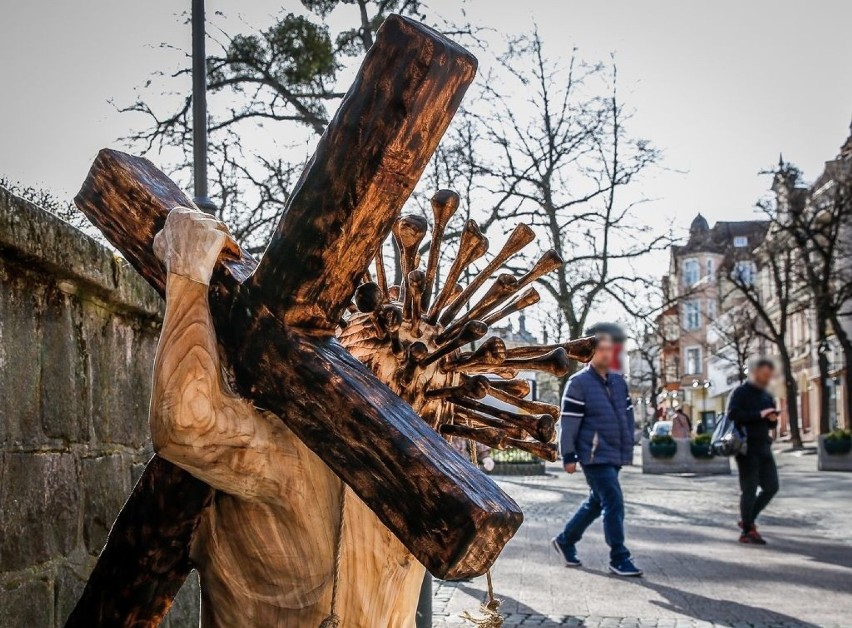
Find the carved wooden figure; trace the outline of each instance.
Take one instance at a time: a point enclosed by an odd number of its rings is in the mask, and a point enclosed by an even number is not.
[[[487,253],[488,241],[470,221],[444,285],[434,285],[444,226],[458,206],[458,197],[445,189],[434,196],[435,226],[425,273],[416,252],[428,229],[422,218],[398,216],[474,75],[475,58],[423,25],[392,15],[381,28],[356,80],[301,178],[260,265],[232,241],[223,225],[196,211],[184,194],[148,161],[102,150],[75,202],[166,299],[166,316],[156,359],[150,421],[155,455],[117,520],[68,626],[157,626],[192,567],[201,573],[204,626],[317,626],[331,614],[343,626],[411,626],[424,566],[440,578],[483,574],[521,523],[520,509],[490,479],[451,449],[441,435],[470,438],[493,447],[515,446],[553,460],[553,408],[523,400],[529,388],[512,378],[521,368],[565,372],[568,356],[587,359],[593,345],[585,340],[540,350],[509,351],[498,339],[485,339],[489,324],[538,300],[526,287],[559,261],[549,253],[523,277],[499,276],[467,313],[471,298],[532,236],[522,226],[466,290],[456,285],[462,271]],[[402,251],[403,286],[388,286],[379,247],[392,231]],[[493,382],[497,399],[518,409],[500,410],[483,401]]]

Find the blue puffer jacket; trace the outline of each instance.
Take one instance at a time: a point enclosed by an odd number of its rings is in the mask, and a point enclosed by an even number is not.
[[[634,439],[634,420],[633,409],[626,382],[621,375],[611,372],[605,379],[589,365],[570,378],[564,392],[562,402],[560,449],[564,463],[579,462],[584,465],[606,464],[620,466],[632,464]]]

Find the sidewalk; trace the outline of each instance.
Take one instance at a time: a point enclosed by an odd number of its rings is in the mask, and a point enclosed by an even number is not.
[[[816,456],[784,453],[778,457],[782,489],[761,520],[761,531],[770,543],[765,548],[737,544],[737,475],[697,478],[681,476],[643,476],[637,466],[623,471],[623,484],[627,502],[628,544],[646,577],[633,580],[618,579],[607,574],[607,552],[600,524],[594,524],[578,548],[585,567],[577,570],[564,568],[548,543],[586,494],[582,475],[569,476],[554,464],[546,477],[497,478],[500,484],[524,507],[526,521],[493,570],[495,593],[502,601],[507,626],[711,626],[852,626],[852,474],[816,473]],[[485,577],[469,583],[435,583],[434,627],[467,625],[458,616],[463,611],[476,611],[485,591]]]

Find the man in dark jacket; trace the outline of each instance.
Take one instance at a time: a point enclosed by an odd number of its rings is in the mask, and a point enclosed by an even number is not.
[[[771,449],[772,438],[770,431],[776,428],[779,414],[773,398],[767,391],[773,377],[775,368],[772,361],[760,358],[753,366],[750,372],[750,380],[737,388],[731,395],[728,405],[729,418],[746,432],[746,453],[736,456],[741,491],[740,504],[741,519],[739,523],[741,528],[740,543],[763,545],[767,543],[757,531],[755,521],[758,515],[768,504],[779,488],[777,469]]]
[[[567,566],[582,566],[576,551],[576,546],[586,529],[602,514],[606,541],[610,547],[610,571],[621,576],[641,576],[643,572],[634,565],[624,541],[624,501],[618,477],[621,467],[632,463],[634,440],[634,421],[633,410],[624,378],[610,370],[613,354],[612,343],[608,337],[599,337],[595,354],[589,366],[571,377],[564,392],[562,403],[560,449],[565,472],[573,474],[579,462],[590,489],[589,495],[565,527],[563,532],[552,540],[552,544]]]

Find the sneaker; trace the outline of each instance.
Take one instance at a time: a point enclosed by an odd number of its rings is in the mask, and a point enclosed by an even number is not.
[[[560,544],[555,536],[551,541],[552,546],[562,559],[566,567],[581,567],[582,563],[577,556],[576,550],[573,546],[567,548]]]
[[[623,577],[639,577],[643,575],[643,571],[635,566],[631,558],[628,557],[616,563],[610,563],[609,570],[614,574]]]
[[[764,545],[768,544],[757,531],[756,527],[753,526],[749,531],[743,531],[739,538],[739,542],[745,544]]]

